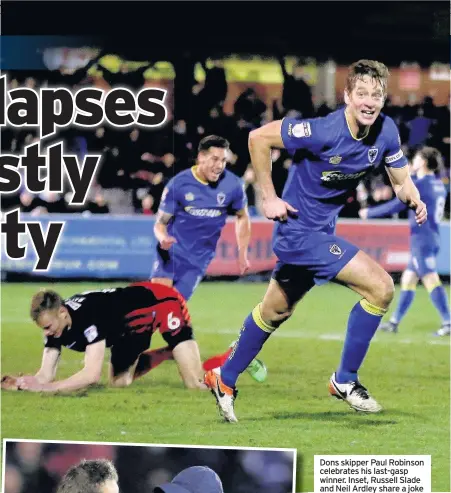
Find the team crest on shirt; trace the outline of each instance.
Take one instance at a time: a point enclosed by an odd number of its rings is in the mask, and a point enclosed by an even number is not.
[[[225,201],[226,196],[225,193],[221,192],[220,191],[217,195],[217,201],[219,205],[223,205]]]
[[[336,165],[337,165],[342,161],[342,157],[338,155],[337,155],[335,156],[334,156],[329,159],[329,163]]]
[[[334,244],[332,245],[331,245],[329,249],[330,253],[334,254],[335,255],[340,255],[342,253],[340,247],[338,245]]]
[[[374,163],[378,154],[378,149],[374,147],[373,147],[368,150],[368,157],[369,161],[371,164]]]
[[[185,194],[185,200],[189,201],[193,201],[195,197],[193,193],[189,192]]]

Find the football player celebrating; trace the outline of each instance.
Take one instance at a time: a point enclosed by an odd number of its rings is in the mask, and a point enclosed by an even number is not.
[[[50,290],[40,291],[32,297],[30,314],[33,320],[43,331],[45,341],[41,367],[35,375],[18,378],[17,385],[20,390],[48,392],[69,391],[84,388],[100,380],[106,347],[111,349],[109,381],[114,388],[127,386],[166,358],[159,357],[159,352],[169,352],[177,364],[182,380],[187,388],[205,389],[202,379],[203,372],[197,343],[194,339],[189,314],[183,297],[173,288],[148,282],[142,282],[123,287],[84,292],[63,300],[59,294]],[[83,369],[68,378],[54,381],[62,347],[85,353]],[[156,330],[160,332],[169,346],[155,351],[149,350],[152,335]]]
[[[409,211],[410,234],[410,243],[411,255],[407,268],[403,273],[401,279],[401,292],[397,307],[388,322],[381,324],[379,328],[384,331],[396,333],[400,322],[407,312],[413,301],[417,284],[420,279],[428,292],[431,300],[441,317],[442,325],[434,335],[441,336],[450,335],[450,312],[446,293],[436,269],[436,260],[440,247],[440,223],[443,217],[447,193],[443,182],[434,174],[442,168],[442,157],[437,149],[429,147],[423,147],[416,152],[413,158],[411,168],[414,182],[419,190],[428,210],[433,211],[426,224],[422,228],[416,223],[414,211]],[[403,211],[407,205],[396,198],[387,203],[367,209],[362,209],[358,212],[361,218],[368,219],[395,214]]]
[[[236,233],[240,274],[245,275],[249,268],[248,249],[251,232],[251,228],[243,182],[238,176],[225,169],[229,151],[229,141],[213,134],[202,139],[199,144],[196,165],[187,170],[181,172],[169,181],[163,193],[154,229],[155,235],[158,241],[157,256],[151,276],[151,281],[170,286],[174,286],[188,302],[204,275],[215,254],[217,244],[228,215],[236,215]],[[254,359],[247,366],[248,372],[256,381],[263,381],[266,377],[266,368],[262,362]],[[223,362],[231,350],[226,354],[206,362],[206,369]]]
[[[344,400],[355,410],[373,413],[380,411],[381,407],[360,382],[358,374],[376,330],[394,295],[394,284],[389,274],[365,253],[334,233],[337,218],[346,201],[347,192],[355,188],[360,180],[383,162],[386,168],[397,197],[414,211],[416,222],[420,225],[427,221],[426,207],[410,177],[406,159],[402,153],[398,131],[392,119],[381,114],[387,91],[388,71],[385,65],[377,61],[361,60],[350,66],[344,94],[346,106],[323,118],[303,119],[287,118],[269,123],[249,134],[249,146],[251,158],[262,193],[264,214],[269,219],[277,221],[273,241],[273,248],[278,260],[265,296],[245,320],[237,344],[229,358],[220,370],[211,370],[206,373],[205,380],[215,397],[223,418],[231,423],[237,421],[234,411],[237,378],[258,353],[269,336],[291,316],[296,305],[313,286],[335,281],[357,292],[363,298],[351,309],[341,360],[329,383],[329,391],[334,397]],[[294,157],[281,199],[276,195],[271,175],[270,151],[272,147],[286,148]]]

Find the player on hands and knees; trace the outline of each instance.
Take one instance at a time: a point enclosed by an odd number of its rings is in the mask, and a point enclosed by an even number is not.
[[[234,411],[237,379],[252,359],[257,355],[268,338],[293,312],[297,304],[313,286],[332,281],[345,285],[363,297],[351,310],[343,350],[338,368],[329,380],[329,390],[332,395],[347,402],[355,411],[378,412],[382,408],[360,382],[358,373],[382,317],[386,313],[394,294],[393,280],[383,268],[355,246],[334,234],[337,217],[346,202],[347,192],[354,189],[362,178],[384,162],[397,197],[415,211],[415,220],[422,225],[427,217],[426,207],[410,177],[406,159],[401,151],[398,131],[392,119],[381,114],[387,90],[388,70],[381,62],[361,60],[350,66],[345,92],[345,106],[323,118],[303,119],[286,118],[281,121],[275,121],[251,132],[249,136],[249,146],[252,162],[262,193],[264,214],[267,218],[277,221],[273,239],[273,248],[278,260],[265,296],[245,320],[237,343],[231,356],[221,368],[206,373],[205,381],[217,400],[220,412],[226,421],[237,421]],[[272,147],[285,148],[294,156],[281,199],[276,195],[271,176],[270,152]]]
[[[96,383],[100,380],[106,347],[111,349],[109,382],[114,387],[125,387],[149,371],[148,359],[153,357],[149,348],[153,332],[159,331],[167,343],[186,388],[207,389],[202,382],[203,373],[197,343],[194,339],[190,317],[183,297],[173,288],[144,281],[126,287],[84,292],[63,300],[58,293],[48,290],[39,292],[32,297],[30,316],[43,331],[45,344],[41,367],[35,375],[18,378],[19,389],[23,390],[52,392],[77,390]],[[85,353],[84,368],[66,379],[54,381],[62,347]]]
[[[413,179],[428,209],[434,212],[424,226],[419,227],[415,219],[414,211],[409,211],[409,218],[411,238],[410,242],[411,254],[407,269],[403,273],[401,279],[401,291],[399,300],[395,311],[388,322],[381,324],[379,328],[384,331],[396,333],[400,322],[407,312],[413,301],[417,284],[420,279],[429,293],[432,302],[439,313],[442,321],[442,326],[434,335],[441,336],[450,335],[450,313],[447,296],[436,269],[436,260],[440,247],[440,223],[443,216],[447,193],[443,182],[434,175],[442,168],[442,158],[438,150],[430,147],[423,147],[416,152],[413,158],[411,168]],[[384,204],[367,209],[360,209],[359,214],[362,219],[376,218],[401,212],[406,208],[406,204],[396,198]]]
[[[217,244],[228,215],[236,215],[236,236],[238,247],[238,260],[241,276],[249,270],[248,251],[251,229],[244,184],[240,178],[226,169],[226,165],[229,151],[229,141],[213,134],[201,140],[199,144],[196,165],[178,174],[169,181],[163,192],[154,230],[155,235],[158,241],[156,257],[151,276],[152,281],[176,288],[188,302],[204,275],[215,254]],[[258,360],[252,360],[248,366],[248,372],[257,382],[266,378],[266,367]],[[222,364],[229,354],[231,349],[226,354],[215,357],[205,362],[206,368]]]

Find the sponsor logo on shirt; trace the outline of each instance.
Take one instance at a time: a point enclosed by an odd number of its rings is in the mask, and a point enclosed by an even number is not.
[[[321,180],[325,182],[343,181],[348,180],[355,180],[366,175],[368,171],[363,171],[356,173],[346,174],[339,171],[324,171],[321,176]]]
[[[388,164],[398,160],[403,156],[403,151],[400,149],[396,154],[389,156],[388,156],[385,158],[385,162],[388,163]]]
[[[93,325],[84,330],[84,334],[86,338],[89,343],[95,340],[98,335],[97,327],[94,325]]]
[[[192,206],[187,206],[184,210],[189,214],[193,216],[200,217],[218,217],[222,215],[223,211],[217,209],[197,208],[196,208]]]

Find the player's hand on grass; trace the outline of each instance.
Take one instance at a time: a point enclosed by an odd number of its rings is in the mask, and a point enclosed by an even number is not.
[[[35,376],[29,375],[28,375],[18,378],[18,386],[19,390],[38,392],[45,390],[45,384],[40,383]]]
[[[262,204],[263,213],[267,218],[272,220],[284,222],[287,220],[288,216],[292,217],[296,217],[298,211],[295,209],[288,203],[278,197],[273,198],[264,200]]]
[[[361,208],[358,213],[360,218],[366,220],[368,217],[368,208]]]
[[[250,267],[250,263],[247,256],[247,252],[240,252],[239,255],[239,263],[240,275],[245,275],[248,271]]]
[[[16,391],[19,390],[18,382],[18,378],[14,376],[6,375],[4,375],[1,379],[1,389],[6,390],[12,390]]]
[[[416,220],[417,224],[421,225],[425,223],[427,219],[427,208],[425,203],[420,200],[420,201],[416,202],[412,202],[410,207],[415,211]]]
[[[175,243],[177,243],[177,241],[174,237],[170,236],[166,236],[160,241],[160,245],[162,249],[167,250]]]

